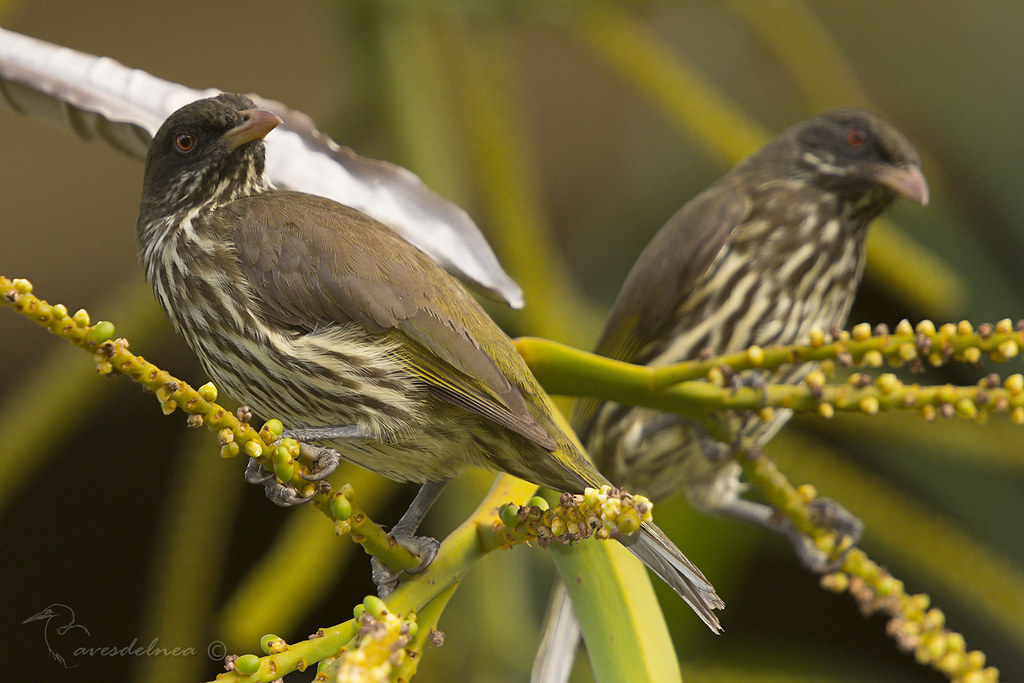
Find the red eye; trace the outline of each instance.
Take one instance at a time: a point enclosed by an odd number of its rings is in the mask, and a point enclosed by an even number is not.
[[[182,152],[189,152],[193,150],[196,144],[196,138],[191,134],[183,133],[176,136],[174,140],[175,147]]]
[[[847,142],[850,147],[855,148],[861,147],[867,140],[867,134],[861,127],[852,127],[847,132]]]

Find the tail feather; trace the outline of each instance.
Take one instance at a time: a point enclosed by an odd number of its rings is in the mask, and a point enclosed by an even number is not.
[[[624,546],[677,592],[714,633],[721,633],[722,629],[713,610],[724,608],[724,604],[706,578],[654,524],[644,523],[638,533],[618,539]],[[557,581],[552,592],[539,650],[536,656],[531,674],[531,683],[564,683],[569,679],[580,639],[580,627],[566,587],[561,581]]]
[[[716,593],[713,587],[694,564],[688,560],[655,524],[645,522],[638,533],[619,538],[619,542],[677,592],[713,632],[721,633],[722,629],[718,619],[712,610],[724,608],[724,603]]]
[[[565,683],[570,676],[580,640],[581,630],[570,597],[563,582],[556,580],[549,604],[539,650],[536,655],[531,673],[531,683]]]

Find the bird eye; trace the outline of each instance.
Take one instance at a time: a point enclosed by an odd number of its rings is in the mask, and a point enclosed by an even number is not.
[[[187,133],[177,134],[174,140],[175,147],[178,151],[187,153],[192,151],[196,144],[196,138],[191,134]]]
[[[852,148],[859,148],[867,141],[868,135],[864,129],[855,126],[850,128],[847,132],[847,144]]]

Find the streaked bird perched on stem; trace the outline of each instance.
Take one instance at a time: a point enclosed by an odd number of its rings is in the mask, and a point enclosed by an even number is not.
[[[137,233],[141,261],[162,307],[210,374],[228,394],[264,417],[278,417],[291,426],[295,439],[324,443],[347,459],[390,478],[425,484],[413,507],[392,533],[409,538],[443,483],[470,465],[500,470],[553,489],[575,493],[607,482],[553,419],[553,406],[503,332],[442,267],[384,226],[357,211],[321,197],[274,190],[264,176],[265,147],[262,139],[281,121],[272,113],[256,109],[248,97],[227,94],[189,104],[171,115],[157,133],[148,153]],[[724,606],[706,579],[654,525],[645,522],[638,533],[618,540],[674,588],[715,632],[720,628],[712,610]],[[302,502],[296,491],[267,478],[267,492],[282,505]],[[338,460],[334,450],[316,446],[305,451],[319,458],[319,477],[329,472]],[[265,478],[251,467],[250,479]],[[419,547],[429,561],[430,548]]]
[[[749,347],[805,342],[813,329],[827,331],[845,324],[863,273],[867,225],[901,196],[925,205],[929,194],[916,149],[895,127],[869,111],[850,108],[828,111],[789,128],[675,213],[642,251],[620,291],[594,352],[634,364],[661,366],[697,358],[701,353],[724,354]],[[657,500],[681,490],[693,506],[705,511],[754,523],[789,536],[806,564],[822,571],[827,565],[804,537],[770,507],[741,499],[740,465],[729,457],[731,445],[714,440],[697,422],[672,414],[610,402],[581,400],[573,417],[573,426],[600,470],[614,483]],[[534,672],[535,680],[561,680],[567,677],[577,639],[574,619],[550,618],[567,630],[549,634]],[[767,421],[747,412],[723,415],[735,443],[742,439],[762,448],[791,416],[791,411],[777,408]],[[799,383],[815,366],[801,363],[769,373],[747,372],[738,381],[786,384]],[[817,501],[848,534],[860,535],[859,522],[831,501]],[[572,609],[562,588],[553,601],[552,611]]]

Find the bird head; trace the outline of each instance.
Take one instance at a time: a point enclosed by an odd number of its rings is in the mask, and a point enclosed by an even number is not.
[[[929,202],[928,186],[921,169],[920,157],[916,149],[895,127],[871,112],[855,108],[843,108],[828,111],[793,126],[750,160],[756,164],[761,159],[781,159],[792,168],[789,176],[809,182],[824,191],[834,193],[842,200],[871,207],[871,213],[879,213],[898,197],[903,197],[925,205]]]
[[[281,119],[271,112],[257,108],[251,99],[242,95],[225,93],[214,97],[193,102],[177,110],[162,125],[153,139],[147,155],[143,189],[143,214],[168,215],[187,205],[192,206],[227,200],[266,188],[269,184],[263,177],[265,158],[264,136],[281,123]]]

